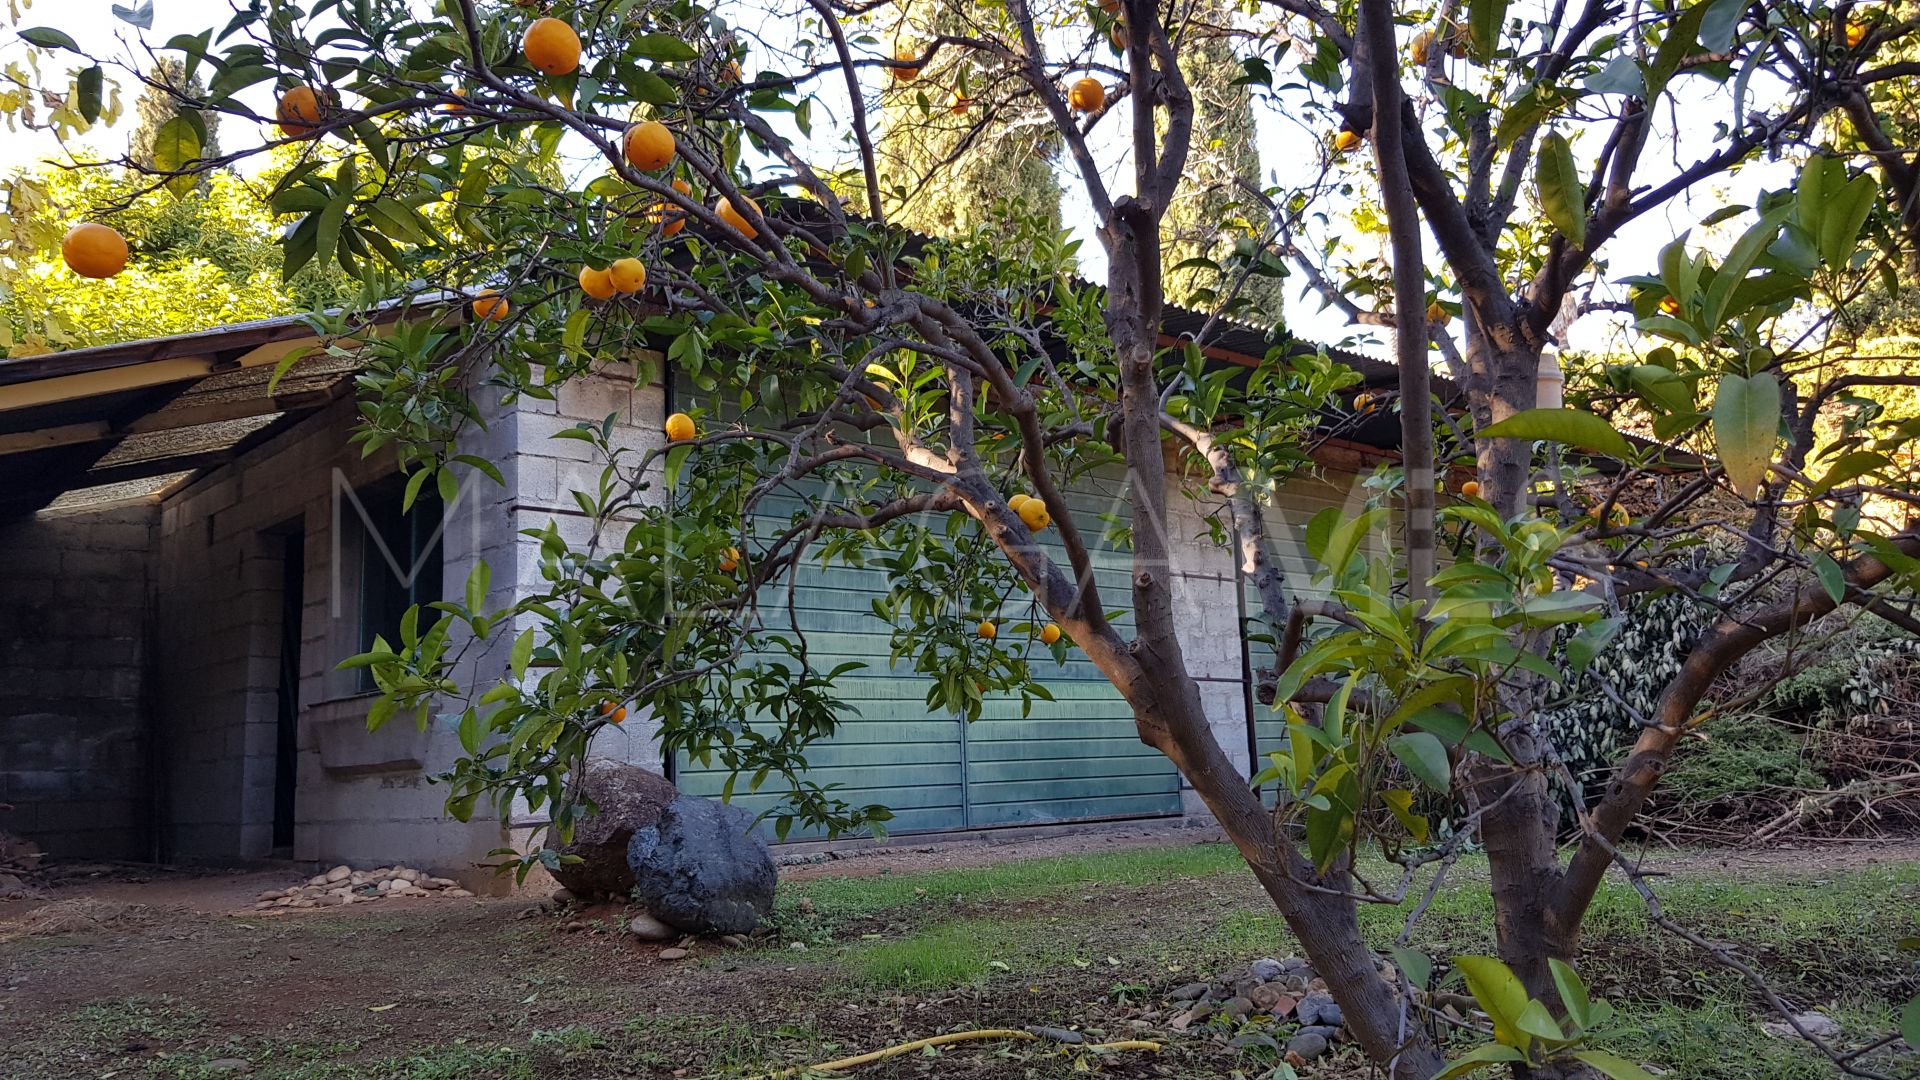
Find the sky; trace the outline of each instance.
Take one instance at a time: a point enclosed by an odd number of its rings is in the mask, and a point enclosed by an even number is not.
[[[142,32],[114,17],[111,0],[43,1],[23,13],[19,26],[52,25],[71,34],[90,54],[148,68],[139,41],[159,45],[175,35],[224,25],[233,10],[230,0],[153,0],[153,28]],[[1757,190],[1791,182],[1791,167],[1783,163],[1748,168],[1734,178],[1677,200],[1626,228],[1605,250],[1614,278],[1650,271],[1658,249],[1677,233],[1693,227],[1695,239],[1718,247],[1741,226],[1741,218],[1710,232],[1695,228],[1701,218],[1731,200],[1749,204]],[[1657,181],[1674,163],[1689,161],[1712,150],[1713,122],[1732,114],[1727,91],[1702,79],[1683,80],[1686,95],[1679,110],[1690,122],[1662,125],[1679,135],[1659,134],[1646,153],[1649,178]],[[1311,174],[1319,149],[1308,142],[1327,135],[1305,127],[1286,102],[1255,103],[1256,136],[1265,180],[1283,186],[1303,183]],[[0,173],[93,148],[118,154],[131,127],[136,87],[122,71],[124,115],[113,129],[96,128],[67,148],[46,133],[8,133],[0,139]],[[1388,351],[1383,337],[1328,309],[1296,279],[1285,316],[1290,330],[1310,340],[1351,344],[1380,355]],[[822,84],[812,138],[805,138],[787,121],[777,121],[814,160],[828,162],[847,158],[841,139],[849,102],[837,79]],[[1083,271],[1094,281],[1104,277],[1104,261],[1084,187],[1068,169],[1061,174],[1066,222],[1082,240]],[[1125,190],[1131,177],[1124,115],[1115,114],[1097,128],[1092,144],[1096,159],[1110,164],[1106,179],[1111,190]],[[793,42],[794,22],[754,3],[729,0],[722,5],[751,37],[777,50]],[[1620,344],[1624,323],[1618,315],[1594,312],[1573,325],[1569,347],[1596,351]],[[0,64],[19,59],[25,50],[10,30],[0,30]],[[231,118],[221,128],[222,146],[231,151],[248,137]],[[260,100],[248,103],[262,114],[271,110],[266,84],[253,88]],[[1365,253],[1380,242],[1376,237],[1356,236],[1349,241]],[[1430,267],[1440,266],[1430,237],[1425,250]],[[599,170],[598,162],[582,161],[581,171]],[[66,64],[72,57],[60,53],[51,64]]]

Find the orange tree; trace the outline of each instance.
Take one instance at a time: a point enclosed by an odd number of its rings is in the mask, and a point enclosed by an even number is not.
[[[303,157],[271,193],[275,211],[303,215],[283,240],[287,269],[333,261],[389,294],[472,293],[471,320],[432,314],[365,345],[363,441],[396,450],[418,487],[493,464],[460,450],[480,385],[532,397],[607,365],[656,355],[733,416],[674,417],[664,451],[622,446],[610,422],[568,431],[604,457],[600,483],[575,495],[594,529],[585,541],[541,533],[543,592],[503,612],[480,611],[486,580],[361,658],[386,692],[372,719],[454,705],[467,755],[448,776],[457,815],[527,797],[564,831],[580,810],[567,784],[595,730],[641,705],[660,717],[667,749],[715,755],[757,785],[776,775],[793,791],[781,819],[839,828],[885,820],[807,781],[805,749],[839,714],[834,681],[768,613],[806,558],[878,561],[895,581],[875,612],[895,627],[893,659],[927,673],[929,706],[977,717],[984,694],[1039,694],[1037,650],[1080,648],[1132,706],[1141,739],[1169,757],[1218,819],[1329,985],[1366,1054],[1398,1078],[1503,1066],[1525,1076],[1645,1075],[1590,1041],[1608,1015],[1575,975],[1583,913],[1612,867],[1658,901],[1619,843],[1721,674],[1758,645],[1848,607],[1908,626],[1920,561],[1909,453],[1920,419],[1888,413],[1860,390],[1917,376],[1850,374],[1829,313],[1902,255],[1900,180],[1814,144],[1827,119],[1914,28],[1889,20],[1855,33],[1850,6],[1583,2],[1512,11],[1504,0],[1256,4],[1225,27],[1155,3],[979,5],[960,32],[889,42],[890,4],[808,0],[776,21],[685,2],[518,5],[271,2],[165,43],[208,88],[184,103],[163,183],[258,152],[192,153],[200,113],[256,122]],[[1280,350],[1249,374],[1214,370],[1203,345],[1162,336],[1163,216],[1187,164],[1195,117],[1176,38],[1196,32],[1230,41],[1265,101],[1327,119],[1323,167],[1386,224],[1390,275],[1333,284],[1330,263],[1294,242],[1304,222],[1345,209],[1323,187],[1248,194],[1270,212],[1218,270],[1220,306],[1285,257],[1355,321],[1394,328],[1405,460],[1376,505],[1351,521],[1326,512],[1305,533],[1327,598],[1307,603],[1270,553],[1263,504],[1352,374]],[[886,223],[882,189],[914,183],[876,164],[867,98],[915,89],[919,71],[950,55],[966,66],[969,106],[988,116],[1027,110],[1056,129],[1096,220],[1106,280],[1073,277],[1073,245],[1043,229],[993,242],[921,243]],[[1283,660],[1274,693],[1290,732],[1256,780],[1278,796],[1269,806],[1213,738],[1175,625],[1169,503],[1182,498],[1219,523],[1256,586]],[[1553,785],[1578,786],[1538,723],[1619,627],[1621,602],[1658,589],[1709,607],[1718,619],[1638,726],[1637,742],[1559,852]],[[1573,408],[1536,408],[1538,362],[1557,311],[1625,228],[1755,159],[1785,155],[1805,164],[1715,219],[1741,222],[1724,252],[1676,238],[1655,255],[1625,250],[1644,362],[1617,366]],[[1487,845],[1500,956],[1453,959],[1490,1018],[1492,1039],[1448,1066],[1424,995],[1433,965],[1407,947],[1424,867],[1433,889],[1475,832]],[[1063,494],[1078,476],[1109,466],[1126,471],[1132,571],[1123,597],[1097,584],[1088,529]],[[1358,904],[1412,902],[1390,978],[1359,934]],[[746,525],[775,490],[817,491],[771,536]],[[455,660],[504,637],[504,677],[463,686]],[[97,113],[103,68],[82,56],[64,114]],[[1436,513],[1436,460],[1473,470],[1472,494]],[[1390,560],[1360,556],[1362,537],[1398,509],[1405,541]],[[1455,840],[1436,842],[1415,787],[1455,800]],[[1371,844],[1403,867],[1397,884],[1365,881],[1354,856]],[[1427,360],[1443,357],[1463,410],[1434,410]],[[807,138],[833,109],[852,163]],[[56,27],[21,34],[51,54],[80,52]],[[1808,1035],[1842,1070],[1873,1076],[1867,1063]],[[1839,421],[1846,434],[1812,456],[1814,426]],[[1652,512],[1624,521],[1614,504],[1650,492]],[[1117,181],[1097,157],[1107,144],[1127,155]],[[1678,125],[1718,102],[1722,123]]]

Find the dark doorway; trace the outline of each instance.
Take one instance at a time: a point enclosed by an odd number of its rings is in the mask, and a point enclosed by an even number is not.
[[[280,635],[272,844],[276,857],[291,857],[295,835],[295,795],[297,783],[299,691],[305,561],[305,535],[296,530],[281,536],[283,567],[281,595]]]

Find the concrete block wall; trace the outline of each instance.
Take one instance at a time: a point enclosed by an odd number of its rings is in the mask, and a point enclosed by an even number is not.
[[[423,735],[407,716],[371,734],[364,730],[372,695],[361,693],[354,673],[334,670],[340,660],[358,650],[360,530],[353,497],[396,471],[389,455],[365,456],[347,440],[356,423],[352,399],[344,399],[168,498],[161,512],[156,622],[161,628],[157,721],[166,749],[167,854],[174,859],[228,861],[271,855],[286,534],[304,536],[300,621],[299,724],[293,857],[312,862],[389,863],[400,860],[478,881],[487,875],[478,869],[505,833],[496,820],[457,823],[442,813],[446,792],[427,778],[450,764],[458,745],[450,720],[436,717]],[[477,432],[467,447],[503,463],[507,487],[473,476],[448,511],[443,536],[444,595],[458,595],[476,558],[511,558],[512,425]],[[514,576],[496,571],[493,604],[510,603]],[[470,663],[476,668],[499,660],[485,648]]]
[[[612,444],[630,450],[622,465],[632,467],[643,454],[664,445],[665,392],[659,383],[636,383],[633,368],[620,364],[600,373],[571,380],[559,388],[555,400],[522,399],[511,420],[516,436],[514,461],[519,480],[510,509],[514,530],[543,529],[551,521],[571,544],[584,545],[590,540],[590,522],[571,495],[574,490],[597,491],[605,462],[588,443],[553,436],[582,422],[598,426],[613,415]],[[637,710],[621,727],[602,729],[591,752],[596,756],[631,763],[658,772],[666,772],[659,746],[657,721]],[[515,574],[522,595],[538,594],[549,586],[540,573],[538,541],[519,535],[516,540]],[[620,545],[623,533],[610,533],[602,537],[602,547]],[[654,501],[664,497],[657,483],[641,498]],[[502,566],[494,565],[495,581],[501,580]]]
[[[159,510],[151,500],[44,512],[0,527],[0,689],[0,829],[27,837],[60,858],[139,859],[150,857],[153,837],[148,758],[152,746],[145,705],[152,565],[151,546]]]
[[[1210,510],[1225,510],[1216,503],[1195,502],[1180,491],[1179,477],[1169,477],[1168,506],[1176,627],[1186,661],[1198,684],[1210,727],[1216,740],[1243,775],[1251,776],[1255,748],[1250,744],[1244,632],[1240,624],[1242,579],[1237,572],[1230,538],[1216,544],[1205,516]],[[1317,595],[1325,590],[1311,581],[1312,562],[1305,550],[1305,530],[1314,516],[1329,505],[1340,509],[1345,517],[1362,512],[1368,493],[1355,473],[1330,469],[1315,475],[1298,476],[1281,485],[1263,515],[1269,534],[1269,553],[1279,566],[1289,595]],[[1189,818],[1204,819],[1211,816],[1183,777],[1182,808]],[[1248,585],[1244,611],[1254,632],[1260,631],[1260,604]],[[1251,708],[1266,710],[1256,699]]]

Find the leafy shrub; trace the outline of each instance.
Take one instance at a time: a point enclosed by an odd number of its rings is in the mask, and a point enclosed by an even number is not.
[[[1824,787],[1824,779],[1810,761],[1803,732],[1771,716],[1753,711],[1719,715],[1703,723],[1698,730],[1704,741],[1688,741],[1676,755],[1661,785],[1667,800],[1685,807],[1701,808],[1729,797],[1771,791]]]

